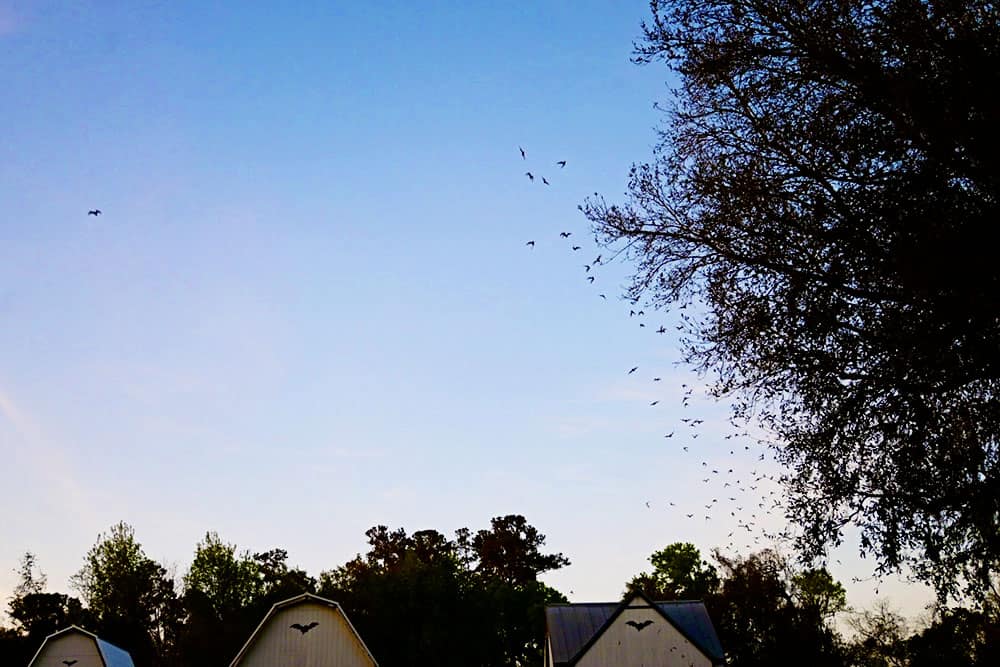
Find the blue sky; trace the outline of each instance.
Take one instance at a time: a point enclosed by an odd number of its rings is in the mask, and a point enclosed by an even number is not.
[[[627,60],[648,7],[643,1],[507,3],[428,2],[306,3],[24,2],[0,1],[0,202],[0,428],[5,514],[0,534],[0,593],[6,599],[20,553],[34,550],[54,589],[62,590],[99,532],[120,520],[131,522],[149,554],[183,571],[199,538],[209,529],[251,551],[280,546],[312,574],[338,565],[365,548],[363,531],[375,524],[442,530],[485,527],[493,515],[523,513],[574,565],[547,578],[576,601],[615,599],[652,551],[674,541],[692,541],[704,551],[726,543],[737,520],[717,507],[707,522],[701,508],[728,489],[702,481],[704,468],[734,469],[731,480],[772,469],[727,434],[726,411],[695,393],[691,408],[681,408],[682,385],[699,383],[676,364],[677,341],[652,330],[672,319],[649,312],[641,329],[619,296],[629,276],[626,263],[596,266],[592,285],[583,267],[600,255],[576,206],[592,192],[620,198],[631,162],[649,158],[660,118],[652,103],[667,100],[666,71]],[[848,545],[833,568],[858,608],[871,604],[876,584],[849,582],[870,572]],[[912,615],[930,598],[919,588],[888,580],[881,591]],[[697,440],[679,419],[686,415],[706,419]],[[744,490],[727,511],[774,489]],[[548,178],[551,187],[527,180],[526,170]]]

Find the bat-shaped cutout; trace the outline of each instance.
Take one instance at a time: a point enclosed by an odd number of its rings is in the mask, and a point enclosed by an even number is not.
[[[646,620],[641,622],[631,621],[631,620],[626,622],[625,624],[635,628],[637,632],[642,630],[654,622],[651,620]]]
[[[78,660],[74,659],[72,660],[63,660],[62,663],[68,667],[70,667],[78,662]]]
[[[314,621],[306,625],[295,623],[289,626],[291,629],[295,629],[300,631],[303,635],[315,627],[318,626],[318,622]]]

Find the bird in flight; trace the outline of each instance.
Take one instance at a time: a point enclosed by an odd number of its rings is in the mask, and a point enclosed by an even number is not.
[[[550,184],[545,177],[541,177],[542,182],[546,185],[550,185]]]
[[[556,163],[560,168],[564,168],[566,165],[566,160],[559,160],[561,161],[557,161]]]
[[[634,367],[630,369],[627,374],[631,374],[635,372],[638,368],[639,367]]]
[[[594,276],[590,276],[586,279],[590,282],[593,283],[595,279],[595,277]]]
[[[295,629],[300,631],[303,635],[318,625],[318,621],[314,621],[306,625],[295,623],[289,626],[291,629]]]
[[[665,327],[661,325],[657,330],[656,332],[659,334],[662,334],[666,332],[666,331]]]
[[[525,150],[521,147],[519,145],[519,149],[522,159],[526,159],[526,155]]]
[[[650,403],[651,406],[656,406],[659,402],[659,400],[655,400]]]
[[[527,246],[534,247],[535,245],[535,241],[531,240],[532,241],[528,241],[525,245]]]
[[[589,265],[584,265],[585,271],[585,272],[589,273],[591,269],[591,266]]]
[[[528,176],[531,181],[533,181],[535,177],[534,176],[531,172],[525,172],[525,175]]]
[[[102,214],[102,211],[99,209],[95,209],[93,210],[89,210],[87,214],[89,216],[98,216]]]
[[[563,238],[568,238],[573,233],[569,232],[560,232],[559,236]]]
[[[654,377],[653,380],[654,382],[658,382],[662,380],[661,379],[660,377]]]
[[[653,624],[653,620],[646,620],[641,622],[631,621],[627,621],[626,624],[636,629],[636,631],[640,631],[652,624]]]
[[[581,246],[572,246],[572,250],[575,251],[577,251],[581,249]]]
[[[605,294],[599,294],[599,295],[602,299],[606,299],[607,298]]]

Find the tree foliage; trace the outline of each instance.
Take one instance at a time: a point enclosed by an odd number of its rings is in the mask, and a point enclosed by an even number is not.
[[[839,635],[832,624],[831,615],[844,607],[844,588],[823,570],[797,573],[785,557],[773,550],[764,550],[745,557],[726,557],[716,550],[714,557],[720,566],[722,582],[718,594],[706,601],[727,654],[727,663],[737,667],[781,664],[842,665],[845,658]],[[803,583],[809,592],[803,592]]]
[[[1000,274],[991,240],[1000,214],[1000,108],[994,95],[1000,81],[1000,7],[989,1],[855,0],[819,3],[796,0],[655,0],[635,57],[640,64],[663,60],[680,81],[653,162],[632,168],[627,202],[613,205],[596,196],[583,207],[603,242],[626,252],[638,267],[628,295],[660,306],[697,304],[684,315],[687,360],[713,377],[716,394],[732,396],[737,418],[758,419],[777,437],[779,459],[786,465],[791,517],[803,528],[798,545],[807,558],[822,555],[850,522],[860,527],[862,551],[875,555],[881,572],[909,564],[944,596],[962,588],[981,597],[1000,558]]]
[[[691,543],[673,543],[652,554],[649,559],[654,571],[649,573],[643,572],[632,579],[625,594],[634,589],[640,590],[650,599],[664,601],[690,599],[705,599],[716,593],[720,583],[716,568],[702,559],[699,550]]]
[[[80,593],[96,620],[98,634],[130,651],[139,667],[169,663],[169,647],[173,646],[181,621],[182,609],[174,588],[174,583],[163,566],[146,556],[141,545],[135,538],[134,528],[121,521],[107,533],[101,535],[85,557],[84,565],[71,582]]]
[[[566,599],[537,579],[539,574],[569,564],[564,555],[541,553],[546,538],[518,514],[493,518],[490,529],[474,532],[460,528],[454,541],[435,530],[421,530],[410,535],[404,530],[378,526],[368,530],[369,552],[321,575],[320,592],[341,602],[381,665],[433,664],[438,665],[512,666],[535,664],[541,660],[545,605]]]
[[[833,616],[846,608],[846,590],[824,569],[799,570],[785,557],[774,550],[766,550],[743,557],[728,557],[717,551],[712,554],[718,568],[704,560],[696,547],[689,543],[673,543],[651,555],[652,572],[639,574],[629,584],[629,590],[637,588],[653,600],[702,599],[716,628],[726,654],[727,664],[739,667],[804,663],[833,666],[844,664],[846,654],[840,637],[833,624]]]
[[[18,581],[13,591],[14,598],[19,598],[34,594],[39,594],[45,591],[47,583],[47,576],[39,568],[36,555],[30,551],[24,553],[17,569]]]
[[[541,664],[545,605],[567,601],[559,592],[538,581],[538,574],[568,564],[564,555],[545,553],[545,537],[518,515],[494,518],[486,530],[459,529],[453,540],[436,530],[407,531],[378,526],[368,530],[368,551],[321,575],[317,592],[340,603],[383,667],[418,665],[512,667]],[[673,543],[651,555],[652,571],[635,578],[650,598],[703,598],[731,665],[738,667],[798,663],[850,667],[919,667],[932,664],[991,667],[1000,661],[1000,600],[994,593],[977,608],[936,608],[930,620],[914,631],[885,605],[848,615],[853,637],[848,641],[838,635],[832,618],[847,607],[844,589],[825,569],[801,569],[774,550],[733,557],[714,552],[709,562],[692,544]],[[250,554],[210,532],[196,546],[170,630],[142,614],[146,602],[133,600],[127,592],[143,581],[154,591],[163,568],[148,560],[129,526],[120,523],[98,539],[77,579],[90,609],[77,599],[30,583],[45,581],[33,555],[19,571],[20,581],[8,607],[15,627],[0,627],[0,665],[26,665],[46,635],[75,623],[131,651],[137,667],[211,667],[228,664],[275,601],[317,589],[317,582],[303,570],[289,565],[287,550],[276,548]],[[128,626],[121,617],[126,609],[135,610],[139,622]]]

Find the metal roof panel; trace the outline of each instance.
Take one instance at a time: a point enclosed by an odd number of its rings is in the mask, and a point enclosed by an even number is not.
[[[100,638],[96,638],[99,650],[104,660],[106,667],[134,667],[130,654],[126,651]]]
[[[575,604],[549,605],[546,609],[546,625],[554,664],[569,664],[581,651],[600,632],[623,603],[579,603]],[[652,603],[684,635],[714,662],[721,663],[724,658],[722,647],[703,601],[673,601]]]

